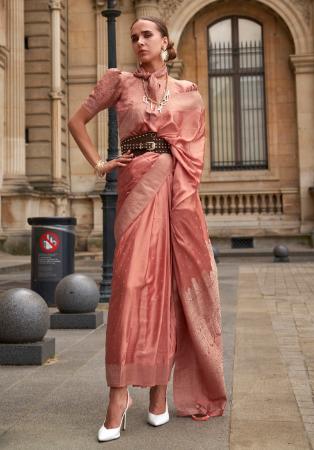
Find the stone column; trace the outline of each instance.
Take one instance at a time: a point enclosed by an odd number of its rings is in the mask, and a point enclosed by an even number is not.
[[[5,73],[7,62],[6,35],[6,10],[7,8],[5,0],[0,0],[0,192],[2,185],[3,180],[4,158],[4,139],[5,107]],[[1,203],[0,205],[0,230],[1,228]]]
[[[5,89],[6,99],[6,118],[5,141],[4,172],[3,187],[3,191],[26,191],[31,189],[27,182],[26,171],[25,148],[25,97],[24,66],[24,2],[19,0],[10,0],[7,4],[7,43],[8,51],[6,85]]]
[[[97,65],[97,82],[99,81],[107,69],[107,26],[106,19],[101,15],[101,11],[106,8],[107,2],[106,0],[96,0],[96,25]],[[108,136],[107,135],[108,113],[107,109],[99,112],[96,117],[97,125],[97,150],[101,158],[105,160],[107,159]],[[104,187],[104,181],[96,177],[95,180],[95,191],[101,191]]]
[[[1,194],[3,179],[4,157],[4,127],[5,113],[4,109],[5,87],[5,71],[6,67],[7,53],[4,47],[0,45],[0,192]],[[1,195],[0,198],[0,234],[2,231],[2,214]]]
[[[62,186],[62,154],[61,133],[62,119],[61,112],[63,95],[61,89],[61,47],[60,24],[61,0],[49,0],[49,7],[51,11],[51,27],[52,49],[52,69],[51,90],[50,94],[51,100],[51,118],[52,140],[51,146],[52,154],[52,185],[53,191],[63,191],[65,186]]]
[[[91,251],[100,250],[102,243],[103,226],[102,209],[102,202],[99,193],[105,188],[105,180],[95,176],[95,181],[94,192],[88,195],[92,202],[93,214],[93,228],[88,237],[88,250]],[[107,21],[101,14],[102,10],[106,9],[107,5],[107,0],[95,0],[96,18],[96,34],[97,56],[97,82],[99,81],[107,69]],[[95,119],[97,123],[97,150],[100,156],[103,160],[107,160],[108,138],[108,110],[106,109],[99,112]]]
[[[4,47],[0,45],[0,191],[2,184],[3,180],[4,158],[4,131],[5,113],[4,109],[5,105],[4,103],[5,95],[5,72],[6,68],[7,52]]]
[[[136,16],[137,18],[141,16],[149,16],[147,15],[160,17],[160,13],[157,0],[135,0],[135,8]]]
[[[314,207],[312,198],[310,192],[310,187],[314,185],[314,100],[314,55],[308,54],[302,55],[292,55],[290,59],[295,70],[296,88],[297,120],[298,134],[299,179],[301,214],[301,226],[300,233],[312,232],[314,221]]]

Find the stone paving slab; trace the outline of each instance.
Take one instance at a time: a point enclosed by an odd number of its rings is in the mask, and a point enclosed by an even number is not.
[[[176,417],[172,395],[172,376],[168,388],[168,397],[170,422],[159,429],[146,424],[146,417],[149,400],[149,389],[129,388],[134,400],[132,408],[127,415],[127,429],[118,440],[103,444],[97,442],[97,432],[103,420],[108,400],[109,389],[106,385],[104,356],[105,334],[105,325],[101,325],[95,330],[48,330],[46,335],[56,337],[56,356],[40,367],[20,366],[0,366],[0,448],[10,450],[72,450],[98,449],[100,445],[110,445],[112,449],[157,450],[179,449],[184,450],[225,450],[229,449],[230,404],[228,403],[224,416],[213,418],[206,422],[196,422],[186,417]],[[219,268],[223,315],[223,330],[225,366],[225,374],[228,396],[231,402],[232,394],[236,290],[238,266],[221,264]],[[27,285],[29,273],[26,271],[10,275],[0,273],[0,290],[20,285]],[[79,271],[89,274],[98,282],[101,278],[99,263],[81,262],[78,266]],[[107,304],[99,304],[97,308],[107,312]],[[57,309],[50,307],[51,313]]]
[[[117,441],[101,444],[97,442],[97,431],[103,421],[109,390],[106,385],[104,360],[105,324],[94,330],[48,330],[47,336],[56,337],[56,357],[39,367],[21,366],[0,366],[0,449],[60,450],[100,448],[99,445],[110,445],[113,449],[214,450],[259,450],[314,449],[314,409],[313,400],[314,378],[314,264],[305,262],[280,264],[267,262],[262,258],[225,258],[218,264],[218,271],[222,304],[224,363],[228,402],[224,415],[202,423],[195,422],[188,418],[176,418],[172,397],[172,378],[168,388],[170,423],[158,429],[148,426],[145,420],[149,396],[148,389],[129,387],[135,403],[127,416],[127,429]],[[17,273],[0,274],[0,290],[16,286],[27,286],[30,271],[25,270]],[[76,270],[92,276],[98,283],[101,279],[101,267],[98,261],[82,261],[77,262]],[[99,304],[97,308],[107,313],[108,304]]]
[[[282,450],[291,449],[300,450],[313,448],[313,421],[314,415],[311,380],[308,370],[313,360],[306,357],[306,351],[313,355],[312,341],[314,337],[313,317],[311,313],[313,303],[312,292],[314,285],[314,263],[285,264],[256,264],[249,266],[242,265],[239,269],[239,284],[237,310],[237,318],[233,400],[231,418],[231,430],[230,449],[259,449]],[[301,319],[299,329],[295,323]]]

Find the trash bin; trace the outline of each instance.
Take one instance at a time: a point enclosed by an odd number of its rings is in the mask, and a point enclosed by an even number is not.
[[[31,217],[26,220],[32,227],[31,258],[31,289],[41,295],[45,300],[49,306],[55,306],[54,296],[55,288],[59,281],[65,276],[74,272],[75,229],[76,222],[76,218],[72,217]]]

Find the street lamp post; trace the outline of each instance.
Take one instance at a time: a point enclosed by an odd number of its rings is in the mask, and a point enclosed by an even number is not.
[[[117,181],[117,171],[114,170],[106,174],[106,182],[104,190],[100,194],[102,202],[103,216],[103,252],[102,275],[102,280],[100,284],[100,302],[104,303],[108,303],[111,295],[111,284],[113,264],[113,259],[115,247],[114,232],[114,225],[117,195],[116,189]],[[115,9],[117,5],[117,0],[107,0],[107,9],[101,12],[102,16],[107,17],[108,41],[108,68],[113,68],[117,67],[116,58],[116,31],[115,29],[116,17],[120,16],[121,11]],[[108,148],[108,156],[107,161],[111,160],[118,156],[118,133],[116,113],[114,107],[108,109],[108,125],[109,129]]]

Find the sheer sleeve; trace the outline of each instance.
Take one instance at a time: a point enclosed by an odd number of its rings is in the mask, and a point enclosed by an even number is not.
[[[81,106],[82,106],[90,112],[95,114],[102,110],[106,108],[111,107],[117,102],[120,96],[122,87],[121,84],[121,71],[116,68],[109,68],[95,86],[90,94],[86,97]]]

